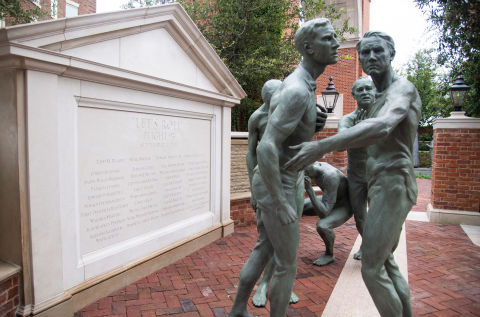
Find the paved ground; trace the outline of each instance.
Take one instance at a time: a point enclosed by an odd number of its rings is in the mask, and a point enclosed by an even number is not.
[[[426,211],[428,203],[430,203],[431,193],[431,180],[429,179],[417,179],[418,192],[419,194],[417,198],[417,203],[416,205],[412,207],[412,211]]]
[[[168,315],[181,316],[225,316],[230,311],[235,295],[240,271],[256,240],[256,227],[251,226],[236,228],[235,233],[217,241],[181,260],[83,309],[75,316],[118,316],[139,317]],[[406,226],[409,278],[414,316],[480,316],[480,247],[474,245],[458,225],[446,225],[407,220]],[[310,264],[324,252],[324,247],[315,230],[316,217],[308,216],[301,219],[301,235],[297,278],[295,282],[294,290],[300,299],[299,303],[290,306],[287,316],[320,316],[338,278],[357,235],[353,220],[336,230],[337,237],[335,247],[336,261],[329,266],[320,268]],[[426,202],[430,194],[429,180],[419,179],[419,203],[412,210],[426,211]],[[268,316],[268,308],[254,308],[251,304],[249,308],[250,313],[259,316]]]

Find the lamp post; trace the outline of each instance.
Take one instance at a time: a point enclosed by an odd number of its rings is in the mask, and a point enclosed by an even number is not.
[[[454,84],[450,87],[449,91],[452,103],[454,109],[453,111],[457,112],[462,111],[462,107],[465,103],[465,100],[470,87],[464,82],[462,72],[460,71],[458,75]]]
[[[336,105],[338,98],[339,94],[335,88],[334,85],[333,80],[333,76],[328,79],[330,80],[327,87],[323,92],[322,90],[322,98],[324,102],[325,108],[326,108],[328,113],[332,113]]]

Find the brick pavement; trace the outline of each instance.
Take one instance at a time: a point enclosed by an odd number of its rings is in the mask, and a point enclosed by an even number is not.
[[[75,317],[88,317],[99,316],[118,317],[122,316],[137,317],[172,315],[176,316],[225,316],[230,311],[236,291],[240,271],[256,240],[256,226],[236,227],[235,233],[207,246],[185,258],[90,305],[75,314]],[[413,221],[406,221],[409,278],[414,316],[480,316],[480,247],[474,245],[458,225],[446,225]],[[336,261],[327,267],[317,267],[311,264],[325,249],[315,229],[316,216],[304,216],[300,222],[301,233],[298,260],[298,271],[294,289],[300,299],[299,303],[289,306],[288,316],[320,316],[340,274],[357,235],[353,220],[335,230],[337,237],[335,247]],[[256,308],[249,304],[249,312],[258,316],[268,316],[269,308]],[[418,209],[422,209],[420,201],[426,195],[424,188],[430,180],[419,180],[419,187],[424,189],[420,191]]]
[[[431,180],[429,179],[418,179],[417,177],[418,195],[417,199],[417,203],[416,205],[412,207],[412,211],[427,211],[427,206],[431,199]]]

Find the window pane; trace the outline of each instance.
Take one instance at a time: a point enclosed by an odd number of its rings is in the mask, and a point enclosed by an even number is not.
[[[71,17],[78,16],[78,7],[67,3],[66,6],[66,17]]]

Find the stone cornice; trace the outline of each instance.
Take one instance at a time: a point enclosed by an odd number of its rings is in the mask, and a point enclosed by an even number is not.
[[[218,93],[182,84],[135,72],[116,67],[98,63],[74,57],[45,49],[37,48],[15,43],[4,43],[0,45],[0,69],[6,69],[10,68],[41,71],[56,74],[61,76],[138,90],[198,101],[216,105],[231,107],[239,103],[241,98],[236,98],[226,94]]]
[[[87,15],[70,18],[65,18],[52,21],[34,23],[26,25],[15,26],[0,30],[0,50],[7,44],[20,44],[24,47],[43,48],[60,51],[65,49],[116,38],[130,34],[138,33],[159,28],[165,28],[176,39],[178,43],[206,74],[219,91],[223,94],[230,95],[231,99],[240,100],[246,96],[246,94],[194,23],[179,4],[170,4],[158,6]]]

